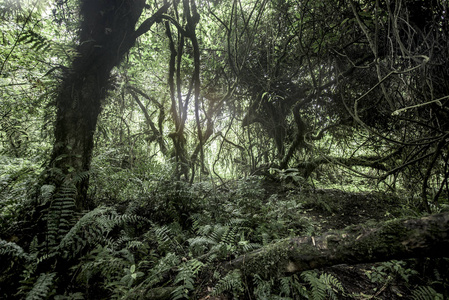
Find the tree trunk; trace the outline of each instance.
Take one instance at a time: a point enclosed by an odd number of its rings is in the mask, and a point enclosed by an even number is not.
[[[93,147],[93,136],[96,128],[97,120],[109,87],[110,73],[113,67],[117,66],[124,55],[134,44],[137,37],[149,30],[150,26],[167,10],[168,4],[161,8],[157,13],[147,20],[135,31],[135,25],[141,14],[145,3],[145,0],[81,0],[81,14],[82,18],[79,45],[77,49],[77,55],[74,59],[70,69],[65,76],[56,99],[57,114],[55,125],[55,138],[50,167],[60,169],[66,180],[70,180],[76,185],[78,193],[75,205],[78,210],[92,208],[92,203],[87,199],[88,177]]]
[[[257,274],[264,277],[279,275],[291,274],[311,269],[326,267],[339,264],[352,264],[418,257],[449,257],[449,213],[442,213],[421,218],[388,221],[377,225],[355,225],[340,231],[332,231],[317,237],[298,237],[286,239],[244,255],[226,264],[227,269],[241,268],[247,276]]]

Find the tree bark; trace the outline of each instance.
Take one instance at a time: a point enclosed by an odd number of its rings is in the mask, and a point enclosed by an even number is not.
[[[362,225],[354,225],[340,231],[332,231],[317,237],[298,237],[286,239],[244,255],[233,260],[224,266],[228,269],[242,269],[247,276],[257,274],[266,278],[270,276],[291,274],[307,270],[341,264],[352,264],[418,257],[449,257],[449,213],[441,213],[420,218],[388,221],[380,224]]]
[[[354,157],[348,158],[334,157],[329,156],[325,157],[321,157],[313,160],[300,163],[295,166],[299,169],[303,171],[303,177],[307,179],[318,166],[325,164],[329,164],[333,163],[344,166],[349,167],[356,166],[367,167],[375,169],[382,171],[388,171],[387,165],[384,161],[384,158],[376,156],[368,157]]]
[[[71,180],[76,185],[78,193],[75,204],[78,210],[88,209],[92,207],[92,203],[87,199],[88,178],[93,147],[93,137],[96,127],[98,117],[109,88],[110,72],[115,67],[134,44],[137,37],[146,32],[160,17],[167,10],[168,5],[163,6],[157,13],[147,20],[135,31],[135,26],[141,14],[145,4],[145,0],[112,0],[108,1],[96,0],[81,0],[81,14],[82,18],[79,45],[77,49],[78,54],[73,60],[70,71],[66,73],[60,88],[56,101],[57,114],[55,125],[55,139],[49,167],[61,170],[65,180]]]

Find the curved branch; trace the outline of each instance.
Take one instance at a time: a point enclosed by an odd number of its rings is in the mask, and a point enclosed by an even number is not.
[[[144,34],[149,31],[154,23],[162,21],[162,18],[167,11],[168,9],[171,5],[171,3],[167,2],[154,14],[143,22],[134,33],[132,37],[134,41],[140,36]]]

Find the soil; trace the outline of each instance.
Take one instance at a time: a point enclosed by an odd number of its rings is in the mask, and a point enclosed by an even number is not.
[[[308,216],[314,218],[322,223],[323,232],[332,229],[342,229],[351,225],[364,223],[370,221],[379,222],[394,218],[397,212],[400,208],[400,201],[396,196],[376,193],[351,193],[333,189],[322,189],[320,190],[314,190],[307,193],[311,199],[316,199],[318,200],[308,202],[305,206],[311,209],[307,211]],[[325,202],[326,206],[319,204]]]

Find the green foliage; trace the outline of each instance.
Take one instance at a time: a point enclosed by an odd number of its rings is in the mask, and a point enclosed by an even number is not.
[[[229,260],[268,244],[278,237],[303,234],[317,225],[309,219],[298,222],[304,215],[304,202],[308,203],[307,195],[291,191],[283,195],[279,193],[264,199],[260,190],[260,185],[244,182],[228,193],[216,197],[210,202],[204,202],[204,195],[211,195],[211,186],[199,185],[184,188],[191,202],[191,207],[201,208],[202,212],[190,215],[187,231],[175,220],[160,219],[160,223],[135,214],[140,211],[140,200],[129,204],[124,213],[118,213],[116,208],[103,206],[82,214],[73,213],[69,216],[68,211],[73,209],[73,204],[65,206],[75,196],[73,187],[66,182],[60,186],[49,184],[40,187],[40,203],[47,206],[43,218],[48,226],[45,242],[36,238],[27,252],[12,242],[2,242],[0,256],[14,260],[14,267],[21,266],[12,274],[12,264],[5,269],[10,273],[9,280],[21,278],[19,284],[20,294],[24,297],[34,289],[60,299],[97,298],[99,294],[107,295],[111,298],[132,298],[132,294],[170,285],[172,299],[196,298],[202,287],[213,289],[213,295],[231,295],[235,298],[250,296],[260,299],[337,299],[345,293],[342,283],[333,274],[311,271],[289,277],[273,278],[244,278],[238,269],[221,276],[218,271],[211,272],[223,261]],[[392,279],[407,283],[411,281],[416,272],[401,261],[391,261],[372,268],[367,274],[373,283],[385,283]],[[157,186],[161,196],[151,200],[165,203],[165,187]],[[60,289],[60,282],[66,282],[70,277],[75,286]],[[240,207],[235,204],[242,202],[241,195],[246,201],[251,197],[253,204]],[[54,266],[63,264],[67,266],[65,274],[55,270]],[[258,214],[272,220],[271,225],[259,218]],[[215,212],[218,201],[224,202]],[[55,273],[52,278],[41,275]],[[215,214],[219,217],[215,220],[211,218]],[[45,265],[48,271],[40,271]],[[241,190],[247,188],[251,187],[252,191]],[[420,295],[427,291],[420,290]],[[249,279],[253,282],[248,286]]]
[[[195,284],[194,286],[196,276],[204,265],[203,263],[195,259],[193,259],[181,264],[178,269],[178,273],[175,278],[173,283],[178,286],[172,293],[172,299],[174,300],[179,299],[188,298],[189,292],[195,290]]]
[[[42,232],[38,232],[26,251],[16,244],[0,240],[0,257],[11,263],[2,266],[2,270],[10,272],[9,276],[1,277],[1,280],[17,281],[21,276],[20,285],[18,289],[20,295],[28,299],[46,299],[52,296],[71,299],[80,298],[80,294],[75,290],[67,296],[57,294],[58,289],[57,282],[66,280],[70,277],[75,278],[77,282],[83,286],[88,286],[92,283],[105,291],[109,290],[118,295],[123,294],[143,275],[135,263],[134,254],[145,253],[146,249],[143,244],[128,237],[126,232],[133,232],[132,228],[138,224],[148,222],[145,218],[128,214],[118,214],[113,208],[99,207],[82,215],[75,212],[74,201],[76,194],[76,189],[71,182],[64,181],[59,184],[49,184],[41,186],[38,200],[40,205],[42,216],[40,220],[46,225]],[[64,266],[64,272],[55,272],[58,266]],[[86,176],[82,174],[72,177],[81,179]],[[11,272],[13,266],[16,271]],[[116,234],[122,230],[121,235]]]
[[[309,199],[311,199],[303,194],[299,194],[297,190],[287,192],[286,197],[282,197],[278,194],[272,194],[263,205],[261,215],[271,220],[269,223],[264,223],[263,226],[266,227],[266,231],[273,235],[271,238],[280,238],[280,235],[309,235],[317,234],[317,224],[309,217],[304,213],[306,210],[306,205],[310,204]]]
[[[377,266],[373,266],[370,271],[366,271],[365,273],[370,280],[374,283],[383,283],[390,282],[397,279],[401,278],[404,282],[408,283],[411,277],[417,275],[418,273],[417,271],[406,267],[408,266],[405,261],[391,260],[393,261],[384,262]]]
[[[271,295],[271,290],[273,285],[273,281],[271,280],[264,280],[257,275],[256,274],[253,278],[253,282],[255,286],[254,291],[254,295],[259,299],[266,299],[270,297]]]
[[[27,196],[31,186],[33,185],[40,169],[37,164],[29,160],[18,158],[9,158],[6,156],[0,156],[0,222],[0,235],[4,236],[8,236],[13,229],[21,220],[18,219],[20,214],[27,202]]]
[[[61,186],[57,188],[51,185],[46,185],[42,186],[41,191],[44,205],[49,207],[44,212],[44,219],[47,223],[46,242],[47,247],[55,247],[70,229],[73,221],[73,216],[75,212],[75,199],[77,191],[76,187],[72,184],[63,183]]]
[[[164,274],[168,273],[172,269],[176,267],[181,263],[181,259],[174,253],[169,253],[164,256],[159,258],[156,262],[152,263],[147,261],[141,261],[142,266],[150,266],[148,272],[145,277],[144,281],[139,285],[149,288],[153,287],[160,283],[164,280]]]
[[[20,267],[25,266],[32,261],[33,257],[29,254],[24,251],[24,249],[15,243],[5,241],[0,239],[0,260],[2,261],[2,265],[0,268],[0,272],[7,276],[14,278],[14,276],[19,275],[15,272],[20,272]]]
[[[171,224],[171,226],[165,225],[160,226],[154,223],[152,227],[145,235],[145,240],[156,242],[158,250],[161,254],[169,253],[175,250],[179,250],[181,247],[180,243],[179,243],[177,235],[182,235],[183,233],[181,232],[177,223]]]
[[[392,261],[384,262],[377,266],[373,266],[369,271],[364,272],[371,281],[371,282],[381,284],[384,286],[391,285],[396,285],[399,281],[411,290],[411,299],[443,299],[443,295],[434,290],[434,288],[430,285],[443,283],[442,282],[438,275],[438,268],[434,267],[433,271],[435,275],[436,280],[430,280],[430,278],[426,281],[422,281],[419,275],[419,272],[414,269],[410,266],[410,262],[393,260]],[[416,285],[417,279],[420,279],[422,285]]]
[[[144,275],[144,273],[142,272],[136,271],[136,265],[134,264],[129,267],[130,268],[125,268],[124,271],[125,271],[125,275],[120,279],[120,283],[127,287],[128,288],[130,288],[136,279]]]
[[[54,282],[53,281],[57,273],[53,272],[54,273],[41,273],[30,291],[26,294],[25,299],[28,300],[36,300],[47,299],[51,297],[54,292],[52,290],[54,286]]]
[[[277,177],[278,177],[282,184],[286,185],[290,184],[297,185],[305,185],[305,179],[297,168],[282,169],[282,170],[275,168],[271,168],[270,171],[274,171]]]
[[[144,218],[138,216],[125,214],[121,215],[117,214],[113,208],[103,207],[98,207],[82,216],[70,229],[62,238],[58,246],[58,250],[63,252],[66,257],[74,257],[82,251],[85,247],[98,245],[112,242],[108,239],[108,235],[117,227],[124,227],[126,224],[131,223],[146,222]]]
[[[231,219],[227,225],[217,224],[212,226],[207,224],[203,226],[199,226],[195,229],[198,235],[188,240],[190,246],[190,250],[194,256],[205,255],[209,262],[217,260],[229,259],[243,253],[259,248],[260,244],[249,241],[245,238],[251,230],[245,226],[245,221],[241,219]]]
[[[444,299],[443,295],[435,291],[432,287],[428,286],[420,286],[413,290],[412,293],[412,298],[410,299],[417,300],[440,300]]]
[[[306,271],[301,273],[301,277],[310,287],[307,294],[308,295],[307,299],[312,299],[316,300],[323,299],[339,299],[339,294],[344,294],[344,288],[341,283],[334,275],[327,273],[323,273],[320,275],[315,271]]]
[[[234,298],[238,298],[243,292],[244,290],[242,274],[241,274],[240,270],[236,269],[231,271],[221,278],[215,286],[212,295],[217,296],[218,296],[226,292],[232,294]]]
[[[32,50],[39,51],[48,51],[51,46],[51,42],[47,39],[35,31],[29,30],[23,33],[18,41],[26,44],[30,44],[31,45],[30,49]]]

